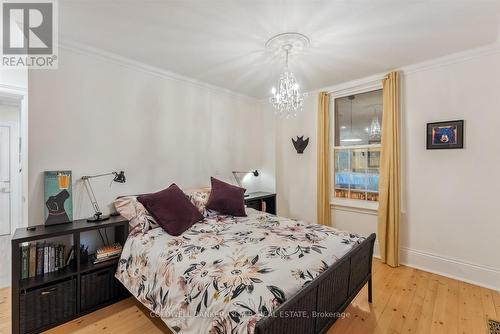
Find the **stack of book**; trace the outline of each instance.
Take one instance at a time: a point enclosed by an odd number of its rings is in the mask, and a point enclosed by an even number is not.
[[[95,264],[119,258],[122,251],[122,247],[120,244],[116,243],[110,246],[106,246],[99,248],[96,252],[95,257],[93,263]]]
[[[48,243],[27,243],[20,246],[21,257],[21,279],[42,275],[59,270],[65,267],[71,260],[70,258],[66,259],[65,256],[65,245]],[[71,248],[70,256],[73,252]]]

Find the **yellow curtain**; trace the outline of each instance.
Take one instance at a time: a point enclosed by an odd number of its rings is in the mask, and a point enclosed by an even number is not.
[[[399,122],[399,72],[390,72],[383,80],[383,110],[381,148],[381,156],[379,186],[378,234],[378,239],[382,261],[393,267],[399,266],[400,200],[400,145]]]
[[[318,99],[318,127],[317,170],[317,223],[323,225],[330,226],[330,216],[331,218],[329,188],[330,190],[329,163],[329,95],[325,92],[320,92]]]

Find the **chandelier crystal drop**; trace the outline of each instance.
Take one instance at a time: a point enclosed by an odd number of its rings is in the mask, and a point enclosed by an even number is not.
[[[286,54],[286,61],[284,70],[281,72],[279,82],[277,86],[272,88],[270,100],[271,104],[274,106],[277,116],[288,118],[291,116],[296,116],[298,112],[302,111],[305,94],[300,92],[300,87],[293,73],[288,69],[288,63],[289,53],[292,47],[292,44],[287,44],[282,47]]]
[[[380,123],[378,117],[374,117],[372,120],[370,127],[370,140],[376,142],[380,142],[381,136],[381,128]]]

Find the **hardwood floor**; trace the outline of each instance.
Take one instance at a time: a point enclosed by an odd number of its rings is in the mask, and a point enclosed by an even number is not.
[[[360,333],[423,333],[487,334],[487,319],[494,319],[500,321],[500,293],[495,291],[404,266],[395,269],[374,261],[373,274],[373,304],[367,303],[367,291],[366,286],[345,311],[346,317],[337,321],[327,334]],[[171,334],[160,319],[150,317],[148,311],[132,298],[123,301],[50,330],[45,334],[61,334],[76,333],[80,334],[103,333],[112,333]],[[10,333],[10,289],[2,289],[0,293],[0,333]]]

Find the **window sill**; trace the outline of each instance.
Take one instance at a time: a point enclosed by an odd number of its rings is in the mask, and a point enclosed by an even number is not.
[[[335,198],[330,204],[331,208],[337,210],[354,212],[367,214],[378,215],[378,209],[379,203],[374,201],[356,200],[339,198]]]

